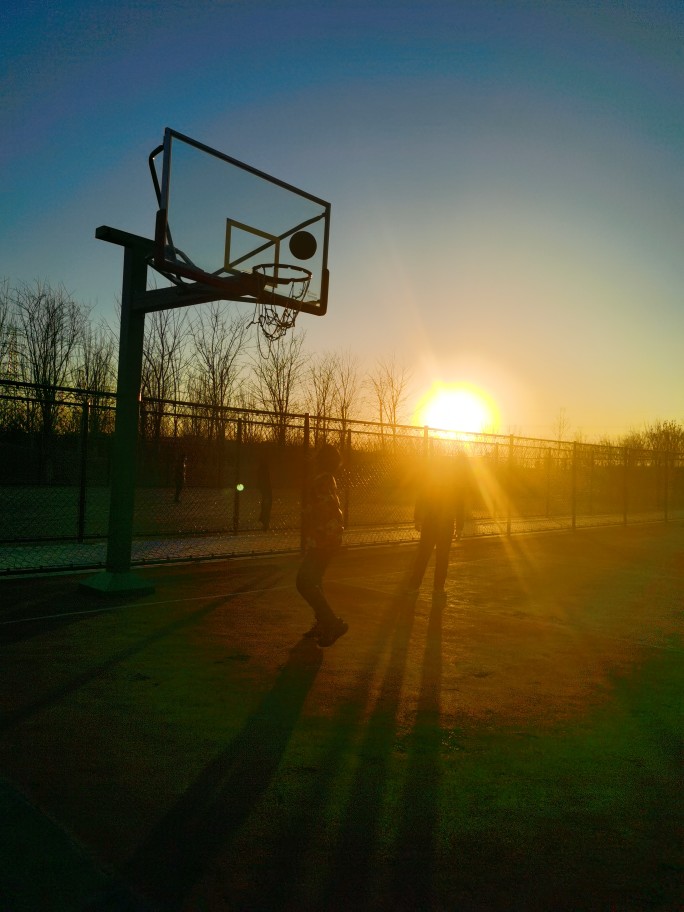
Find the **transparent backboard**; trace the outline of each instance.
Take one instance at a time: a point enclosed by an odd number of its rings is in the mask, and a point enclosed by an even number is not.
[[[261,301],[265,290],[271,303],[319,315],[325,314],[327,306],[328,274],[327,265],[330,204],[168,128],[164,135],[162,173],[155,238],[155,267],[161,271],[223,289],[228,300]]]

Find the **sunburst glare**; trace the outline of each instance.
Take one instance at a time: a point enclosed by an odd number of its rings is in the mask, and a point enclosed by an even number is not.
[[[457,384],[435,383],[419,403],[416,415],[417,423],[448,432],[455,433],[472,433],[495,432],[498,425],[498,410],[492,399],[481,389],[472,384],[461,383]]]

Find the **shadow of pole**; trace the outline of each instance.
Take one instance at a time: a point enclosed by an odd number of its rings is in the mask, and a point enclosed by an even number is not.
[[[410,741],[407,773],[402,803],[402,817],[398,825],[391,880],[392,901],[390,907],[395,910],[428,912],[432,909],[440,908],[435,895],[435,873],[441,778],[440,752],[441,741],[440,701],[442,678],[442,605],[434,601],[429,619],[416,718]]]
[[[231,745],[208,766],[172,808],[158,823],[148,838],[129,861],[122,873],[125,880],[168,910],[180,909],[186,896],[200,879],[208,864],[228,842],[249,816],[256,802],[269,785],[280,763],[308,692],[320,667],[322,654],[315,644],[303,639],[293,650],[270,691]]]
[[[166,638],[198,622],[216,610],[224,606],[239,596],[242,590],[238,589],[234,593],[209,600],[206,605],[175,620],[138,639],[129,647],[119,650],[97,665],[76,675],[72,679],[37,696],[31,703],[6,712],[0,719],[0,733],[19,725],[38,713],[53,706],[94,681],[101,678],[122,663]]]
[[[341,856],[328,860],[320,848],[331,840],[330,813],[339,798],[339,781],[350,753],[357,740],[371,695],[374,691],[373,683],[383,652],[390,650],[389,667],[385,684],[386,694],[398,688],[398,674],[404,666],[404,659],[398,654],[406,648],[400,644],[407,642],[414,612],[392,600],[385,606],[373,637],[358,646],[366,650],[355,685],[338,706],[334,719],[325,728],[326,738],[322,751],[315,748],[308,756],[311,766],[298,770],[295,787],[291,781],[288,802],[271,821],[268,842],[262,846],[264,858],[250,867],[248,888],[232,883],[235,909],[326,909],[330,897],[322,894],[331,886],[333,869],[337,878],[346,878],[349,867]]]
[[[363,899],[371,894],[379,873],[379,830],[388,781],[391,775],[390,765],[396,741],[397,722],[411,634],[416,609],[412,603],[395,602],[396,624],[390,646],[388,663],[373,712],[368,722],[363,740],[359,745],[357,769],[347,797],[345,815],[341,823],[334,856],[330,863],[328,880],[324,887],[319,907],[329,910],[363,908]]]

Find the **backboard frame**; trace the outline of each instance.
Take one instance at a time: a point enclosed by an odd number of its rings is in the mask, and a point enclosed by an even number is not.
[[[160,273],[219,289],[226,300],[255,304],[263,301],[265,292],[269,304],[319,316],[327,314],[329,275],[327,266],[330,224],[330,203],[277,178],[193,139],[170,128],[165,128],[163,144],[151,154],[150,161],[159,203],[156,219],[153,265]],[[206,271],[182,256],[182,252],[172,245],[173,217],[169,218],[169,196],[171,189],[173,170],[173,147],[176,140],[238,169],[253,177],[307,200],[320,209],[320,214],[308,222],[321,221],[323,226],[320,258],[318,298],[311,300],[298,300],[279,294],[271,287],[266,291],[261,275],[234,268],[228,271],[231,266],[226,251],[225,268],[216,272]],[[265,240],[264,247],[273,246],[284,266],[283,259],[280,255],[280,243],[308,225],[306,221],[290,227],[279,237],[258,226],[244,226],[253,234]],[[227,229],[226,245],[231,225],[241,225],[240,221],[230,216],[230,199],[227,199],[225,216]],[[163,152],[161,183],[157,180],[153,158],[158,152]],[[265,259],[273,259],[267,252]]]

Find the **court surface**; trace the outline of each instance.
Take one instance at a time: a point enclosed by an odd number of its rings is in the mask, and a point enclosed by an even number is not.
[[[673,910],[683,908],[681,775],[682,677],[681,611],[684,588],[684,525],[675,523],[464,541],[453,546],[446,607],[433,606],[430,595],[432,563],[415,607],[396,596],[415,545],[343,551],[330,569],[327,590],[334,607],[350,624],[349,634],[325,651],[302,637],[312,618],[292,585],[298,561],[290,556],[177,565],[140,571],[157,587],[153,595],[111,601],[78,587],[79,575],[0,582],[0,779],[0,911],[33,910],[227,910],[455,910]]]

